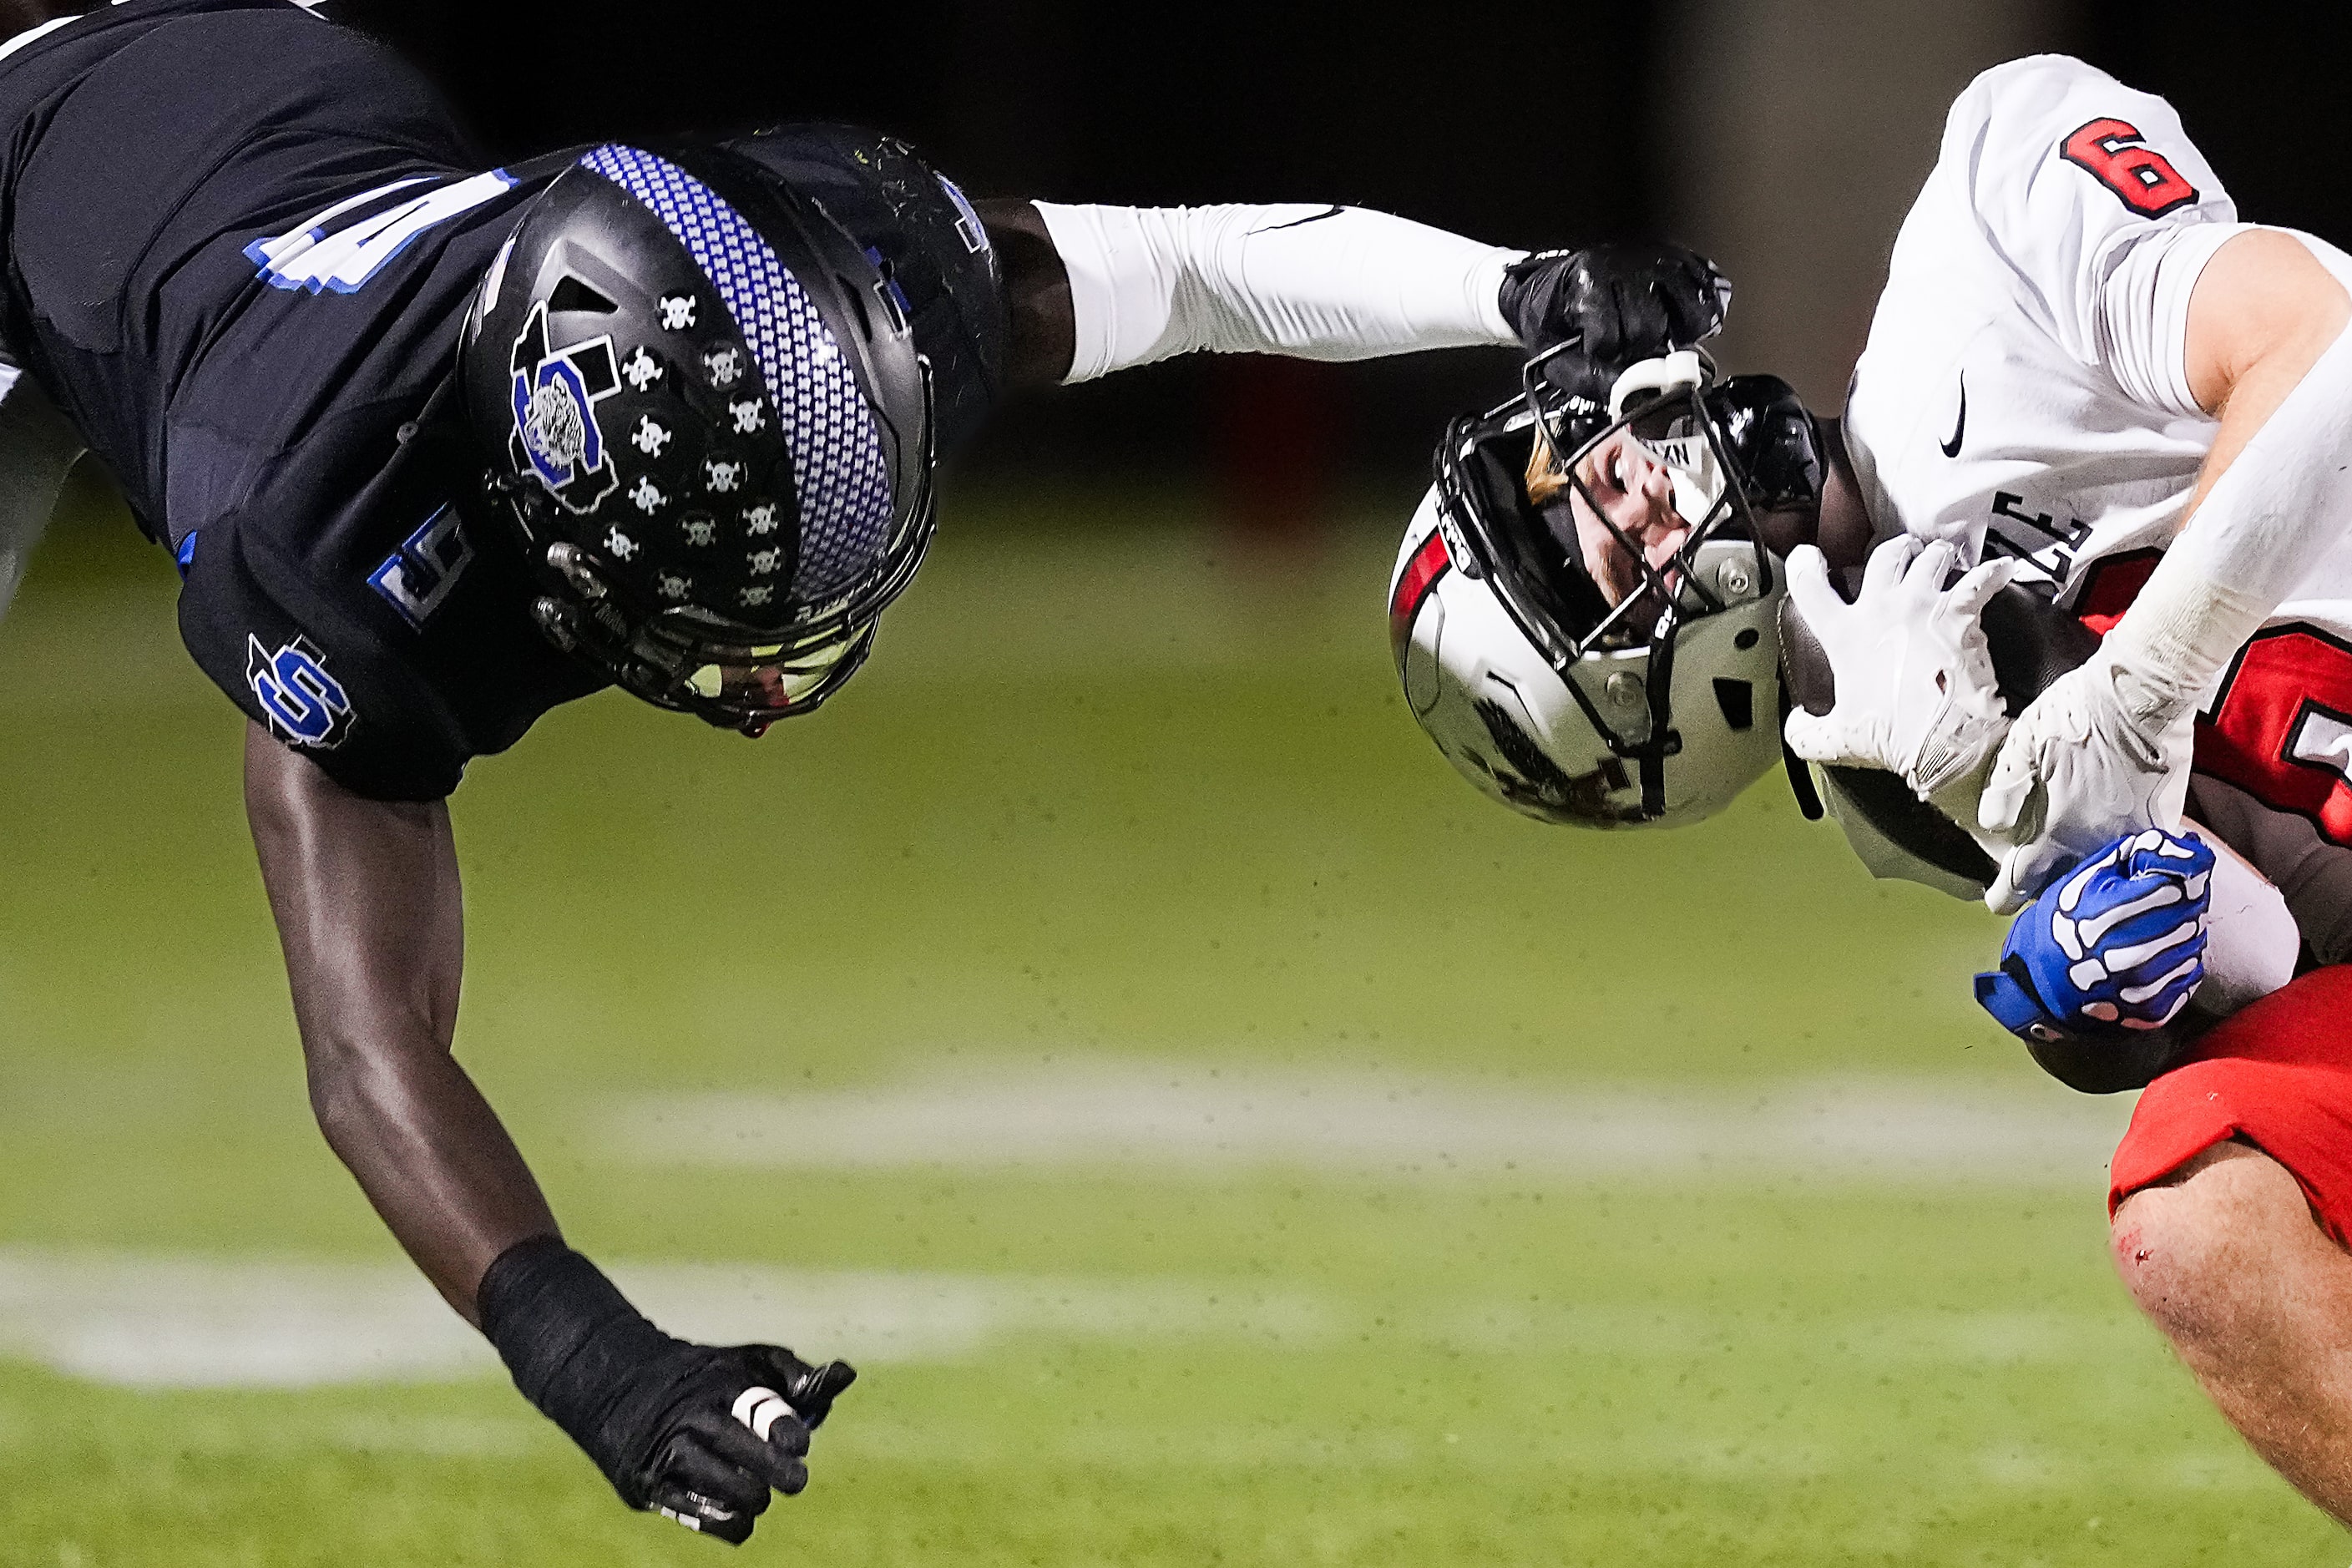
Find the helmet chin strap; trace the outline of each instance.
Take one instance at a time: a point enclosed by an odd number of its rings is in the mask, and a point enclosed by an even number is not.
[[[1679,617],[1671,602],[1654,629],[1646,673],[1644,695],[1649,711],[1649,734],[1637,757],[1643,817],[1654,820],[1665,815],[1664,761],[1679,748],[1679,738],[1670,727],[1673,667]]]

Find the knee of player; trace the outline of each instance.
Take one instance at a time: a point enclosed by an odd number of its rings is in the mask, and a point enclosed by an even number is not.
[[[2177,1344],[2226,1332],[2262,1276],[2254,1258],[2263,1247],[2263,1237],[2281,1223],[2309,1225],[2303,1200],[2292,1176],[2266,1156],[2247,1145],[2230,1142],[2208,1151],[2158,1184],[2134,1191],[2117,1206],[2111,1226],[2110,1251],[2116,1271],[2142,1310]]]

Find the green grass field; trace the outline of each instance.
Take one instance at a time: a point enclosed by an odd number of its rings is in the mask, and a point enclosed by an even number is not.
[[[1393,697],[1379,609],[1393,496],[1322,555],[1238,560],[1171,500],[1163,516],[1108,518],[1068,496],[1020,526],[987,498],[964,505],[853,696],[755,746],[608,697],[552,716],[511,756],[480,763],[454,807],[468,880],[471,963],[460,1050],[532,1154],[575,1243],[694,1302],[697,1279],[809,1303],[750,1326],[867,1373],[818,1441],[813,1489],[772,1512],[740,1561],[847,1564],[2342,1564],[2352,1544],[2249,1457],[2133,1311],[2103,1260],[2103,1142],[2125,1111],[2043,1081],[1966,1000],[1996,925],[1921,890],[1876,887],[1769,782],[1722,820],[1678,837],[1577,835],[1514,819],[1454,780]],[[296,1040],[237,800],[238,721],[178,651],[162,554],[84,524],[52,541],[0,645],[0,1565],[394,1565],[713,1563],[719,1549],[619,1509],[588,1464],[445,1329],[307,1118]],[[238,1319],[288,1278],[307,1281],[285,1321]]]

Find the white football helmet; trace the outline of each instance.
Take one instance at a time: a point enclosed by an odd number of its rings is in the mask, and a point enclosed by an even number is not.
[[[1410,523],[1390,584],[1391,643],[1412,713],[1456,768],[1489,795],[1540,820],[1589,826],[1681,826],[1717,812],[1782,757],[1777,613],[1784,590],[1761,518],[1818,509],[1823,472],[1816,428],[1791,390],[1776,377],[1747,375],[1718,384],[1704,356],[1688,350],[1633,367],[1619,381],[1606,418],[1578,416],[1529,363],[1523,397],[1451,426],[1436,457],[1436,480]],[[1584,568],[1566,494],[1543,508],[1529,500],[1524,478],[1539,423],[1555,451],[1582,456],[1622,427],[1668,469],[1689,536],[1668,562],[1641,567],[1646,585],[1612,606]],[[1570,460],[1565,471],[1597,515],[1603,515]]]

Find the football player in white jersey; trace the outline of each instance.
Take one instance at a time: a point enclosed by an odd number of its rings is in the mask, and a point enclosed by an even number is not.
[[[2258,899],[2235,910],[2268,946],[2263,995],[2207,1031],[2146,1089],[2110,1170],[2114,1257],[2126,1284],[2233,1425],[2292,1482],[2336,1518],[2352,1523],[2352,258],[2315,237],[2244,223],[2168,104],[2065,57],[2034,57],[1986,72],[1952,106],[1939,160],[1904,226],[1842,422],[1818,421],[1818,542],[1788,551],[1787,586],[1833,677],[1835,700],[1789,718],[1790,748],[1851,780],[1891,773],[1974,839],[1975,866],[1922,866],[1921,879],[2019,909],[2072,864],[2134,829],[2200,824],[2276,886],[2303,949],[2297,975]],[[1591,629],[1520,591],[1484,523],[1444,530],[1442,504],[1415,519],[1391,595],[1391,622],[1412,708],[1458,764],[1523,810],[1598,776],[1619,747],[1581,665],[1628,652],[1588,644]],[[1667,442],[1632,454],[1604,439],[1580,462],[1575,529],[1553,521],[1551,570],[1615,603],[1641,592],[1686,617],[1702,559],[1682,544],[1698,520]],[[2104,637],[2021,703],[2000,701],[1978,616],[2015,577]],[[1899,593],[1908,574],[1885,570],[1851,606],[1829,584],[1877,542],[1926,561],[1927,592]],[[1670,752],[1647,819],[1671,821],[1676,799],[1719,801],[1726,781],[1676,780]],[[1479,696],[1558,687],[1580,700],[1480,705]],[[1882,869],[1895,855],[1847,810],[1848,832]],[[1769,765],[1749,748],[1734,789]],[[1718,454],[1733,451],[1737,420],[1721,419]],[[1542,541],[1541,521],[1499,531]],[[1973,569],[1939,593],[1945,565]]]
[[[2229,1418],[2283,1474],[2340,1520],[2352,1514],[2352,548],[2351,258],[2317,237],[2245,224],[2169,106],[2072,59],[2043,56],[1988,71],[1952,107],[1939,162],[1904,226],[1843,422],[1855,493],[1876,534],[1949,541],[1966,560],[2011,556],[2105,640],[2094,657],[2053,683],[1958,773],[1982,782],[1974,824],[1999,861],[1990,902],[2013,908],[2071,861],[2135,826],[2178,826],[2185,810],[2245,855],[2285,894],[2314,967],[2219,1026],[2145,1092],[2110,1171],[2115,1258],[2126,1282]],[[1790,723],[1791,744],[1831,761],[1817,731],[1826,721]]]

